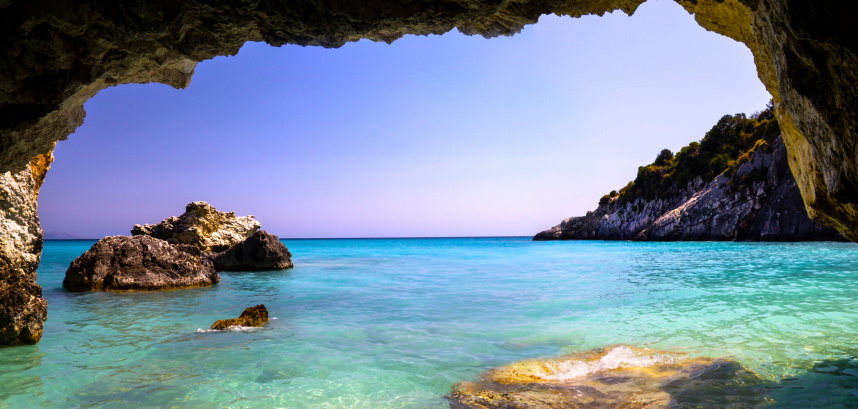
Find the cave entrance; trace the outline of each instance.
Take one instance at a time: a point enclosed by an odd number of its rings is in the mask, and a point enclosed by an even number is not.
[[[220,57],[199,64],[190,87],[179,92],[163,85],[125,85],[108,89],[87,103],[88,121],[56,149],[56,162],[40,194],[41,222],[48,238],[69,234],[89,238],[125,233],[134,223],[151,223],[180,212],[185,203],[205,199],[220,209],[255,215],[280,237],[312,237],[530,235],[565,218],[594,208],[599,197],[633,179],[638,165],[649,163],[662,148],[676,149],[700,138],[723,114],[760,111],[771,97],[757,78],[752,55],[745,45],[701,28],[682,7],[671,1],[649,1],[630,18],[621,12],[575,19],[547,16],[517,35],[488,40],[456,33],[426,37],[408,36],[389,45],[364,40],[335,49],[291,47],[276,48],[249,42],[236,57]]]

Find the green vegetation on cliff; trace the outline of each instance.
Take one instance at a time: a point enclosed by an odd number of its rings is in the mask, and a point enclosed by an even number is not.
[[[770,102],[766,109],[749,117],[744,114],[724,115],[699,142],[692,142],[674,155],[670,150],[664,149],[660,152],[653,163],[638,168],[637,177],[618,192],[614,191],[602,197],[600,205],[606,204],[616,197],[624,201],[632,201],[637,198],[649,200],[669,196],[679,188],[683,188],[699,176],[703,182],[708,182],[727,169],[736,166],[747,160],[754,150],[766,148],[781,132],[772,110]]]

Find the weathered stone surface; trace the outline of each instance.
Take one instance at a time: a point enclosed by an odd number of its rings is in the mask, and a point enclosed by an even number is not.
[[[82,255],[72,262],[63,281],[63,287],[71,291],[101,290],[105,291],[120,290],[165,290],[181,288],[209,286],[219,281],[219,276],[214,269],[202,260],[202,253],[197,247],[183,244],[173,245],[165,241],[148,236],[112,236],[101,239]]]
[[[858,42],[853,34],[854,21],[858,14],[858,3],[841,1],[785,0],[678,0],[680,4],[695,15],[697,22],[706,28],[747,44],[754,56],[760,78],[774,98],[777,118],[783,130],[791,168],[795,176],[805,204],[812,219],[836,228],[849,240],[858,241],[858,129]]]
[[[688,408],[705,409],[741,408],[746,409],[765,407],[769,402],[765,381],[738,363],[727,359],[697,358],[690,359],[682,356],[623,346],[615,346],[552,359],[524,361],[484,372],[476,382],[461,382],[454,385],[448,398],[452,409],[674,409]]]
[[[168,242],[172,244],[187,244],[196,246],[202,250],[218,252],[223,251],[253,235],[262,225],[251,216],[236,217],[234,212],[220,212],[204,201],[189,203],[186,207],[186,212],[178,217],[170,217],[157,224],[149,225],[134,225],[131,231],[132,235],[148,235]]]
[[[666,197],[652,200],[637,199],[630,203],[614,199],[583,216],[566,219],[559,225],[536,235],[533,240],[596,239],[619,240],[755,240],[778,241],[823,240],[843,240],[834,229],[812,222],[805,211],[796,182],[789,170],[786,148],[779,138],[770,146],[754,151],[749,160],[733,171],[727,171],[705,185],[698,177],[683,190]]]
[[[269,320],[267,308],[262,304],[256,306],[245,309],[238,318],[223,320],[218,320],[212,325],[210,329],[219,330],[229,329],[231,327],[258,327]]]
[[[39,188],[54,157],[50,153],[36,157],[20,171],[0,173],[0,346],[37,343],[41,337],[44,322],[47,318],[47,305],[36,279],[42,248],[42,234],[37,213],[37,199]]]
[[[284,269],[294,267],[291,258],[291,254],[285,245],[280,241],[278,237],[263,230],[259,230],[250,237],[220,253],[214,254],[208,254],[216,271],[252,271]]]

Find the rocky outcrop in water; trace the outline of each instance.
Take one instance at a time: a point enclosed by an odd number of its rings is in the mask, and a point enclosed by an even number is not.
[[[709,409],[738,408],[750,409],[766,407],[771,401],[766,396],[767,392],[764,380],[738,363],[727,359],[697,358],[690,359],[683,356],[624,346],[616,346],[553,359],[523,361],[487,371],[475,382],[461,382],[454,385],[448,398],[451,409],[558,409],[562,408],[591,409],[621,408],[626,409],[673,409],[686,408]]]
[[[43,242],[37,211],[37,202],[38,192],[53,159],[52,153],[37,157],[18,172],[7,172],[0,174],[0,346],[37,343],[42,336],[43,324],[47,317],[47,304],[42,295],[42,290],[36,280]]]
[[[639,198],[629,202],[615,196],[586,215],[567,219],[551,229],[538,233],[533,240],[601,239],[606,240],[762,240],[767,241],[844,240],[835,230],[812,222],[807,216],[795,180],[789,170],[786,149],[779,138],[769,146],[754,151],[745,162],[723,173],[707,184],[698,177],[682,189],[675,189],[661,196],[650,200]]]
[[[221,252],[253,235],[262,225],[251,216],[237,217],[234,212],[220,212],[204,200],[187,204],[185,213],[177,217],[170,217],[157,224],[135,225],[131,231],[131,235],[148,235],[168,242],[172,244],[186,244],[195,246],[204,251]]]
[[[247,271],[280,269],[292,267],[291,254],[277,237],[259,229],[260,225],[252,216],[237,217],[233,212],[220,212],[204,201],[187,204],[185,213],[177,217],[170,217],[156,225],[135,225],[132,231],[133,236],[114,236],[101,239],[89,250],[72,262],[62,286],[71,291],[104,290],[162,290],[191,287],[209,286],[220,281],[216,271],[231,270],[243,270]]]
[[[173,245],[163,240],[143,235],[130,237],[126,236],[112,236],[101,239],[82,255],[72,262],[63,281],[63,287],[70,291],[100,290],[105,291],[128,290],[165,290],[183,288],[209,286],[219,281],[219,276],[211,266],[204,262],[201,251],[197,247],[184,244]]]
[[[238,318],[229,319],[216,321],[211,327],[212,330],[223,330],[235,327],[259,327],[264,323],[268,321],[269,317],[267,308],[262,304],[245,309]]]
[[[263,230],[259,230],[250,237],[220,253],[213,254],[209,256],[216,271],[249,271],[274,270],[292,268],[291,254],[285,245],[280,241],[278,237]]]

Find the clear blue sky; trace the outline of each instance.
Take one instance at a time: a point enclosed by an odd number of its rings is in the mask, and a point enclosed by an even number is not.
[[[648,1],[630,18],[621,12],[578,19],[545,16],[516,36],[491,39],[465,36],[455,31],[441,36],[408,36],[390,45],[366,40],[332,49],[247,44],[238,55],[201,62],[188,89],[178,90],[159,84],[120,86],[105,90],[86,104],[86,123],[55,149],[56,160],[40,193],[40,215],[44,230],[92,237],[127,233],[134,223],[153,223],[182,212],[187,202],[204,199],[220,209],[255,215],[265,229],[282,237],[346,237],[530,235],[594,208],[600,196],[633,180],[638,166],[651,162],[662,148],[676,149],[700,138],[722,115],[762,110],[770,97],[756,76],[751,53],[744,45],[700,28],[689,14],[672,1]]]

